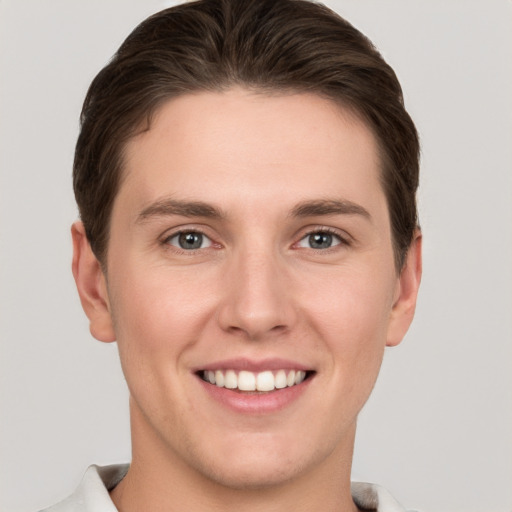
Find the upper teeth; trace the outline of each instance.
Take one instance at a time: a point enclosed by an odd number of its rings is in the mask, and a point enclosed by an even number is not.
[[[203,379],[219,387],[224,387],[230,389],[237,389],[243,391],[271,391],[275,389],[280,389],[301,383],[306,378],[306,372],[301,370],[291,370],[265,371],[257,373],[246,371],[235,372],[234,370],[207,370],[203,372]]]

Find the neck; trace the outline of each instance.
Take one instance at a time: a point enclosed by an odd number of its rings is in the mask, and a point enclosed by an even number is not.
[[[325,459],[287,480],[255,486],[247,485],[232,486],[226,485],[192,467],[170,448],[147,424],[139,410],[131,405],[133,459],[127,475],[111,493],[111,497],[119,512],[139,512],[145,510],[156,512],[176,512],[184,510],[191,512],[238,512],[242,510],[246,512],[303,512],[315,510],[326,512],[354,512],[358,510],[352,499],[350,491],[350,475],[355,429],[355,425],[347,435],[347,439],[342,443]]]

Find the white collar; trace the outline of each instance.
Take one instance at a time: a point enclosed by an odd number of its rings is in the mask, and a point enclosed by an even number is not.
[[[92,465],[88,468],[79,486],[74,493],[63,501],[40,512],[118,512],[109,495],[109,491],[115,487],[125,476],[129,467],[128,463],[119,465],[101,466]],[[407,512],[394,499],[386,489],[378,485],[358,482],[351,482],[351,488],[352,496],[356,504],[361,508],[378,512]]]

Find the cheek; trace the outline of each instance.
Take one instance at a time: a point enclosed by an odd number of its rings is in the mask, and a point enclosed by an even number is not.
[[[172,407],[162,407],[174,393],[179,393],[183,383],[184,359],[194,348],[207,321],[210,305],[205,298],[209,297],[204,288],[194,280],[170,274],[167,268],[159,268],[133,274],[119,272],[117,276],[123,276],[117,287],[112,286],[114,322],[122,368],[133,400],[150,417],[158,418],[170,428],[174,428],[174,420],[171,413]]]
[[[338,368],[343,367],[343,379],[350,385],[362,378],[376,376],[379,369],[387,338],[387,332],[391,309],[391,284],[385,283],[377,273],[363,275],[354,270],[343,275],[334,276],[329,280],[325,279],[323,283],[330,283],[321,291],[317,289],[315,293],[310,294],[305,312],[310,324],[317,333],[317,344],[324,344],[324,348],[331,354],[331,364]]]
[[[127,360],[137,358],[136,364],[140,367],[147,365],[154,367],[164,362],[164,353],[168,365],[169,357],[177,365],[179,355],[196,343],[212,309],[212,300],[214,295],[204,281],[200,281],[182,272],[171,272],[168,268],[163,267],[155,269],[148,269],[135,275],[126,273],[122,282],[112,288],[112,301],[114,324],[122,359]]]
[[[321,282],[322,286],[314,288],[314,282],[307,283],[309,311],[315,312],[310,316],[318,319],[317,324],[319,329],[324,329],[334,332],[352,332],[350,338],[361,339],[373,331],[376,336],[379,331],[386,329],[391,310],[393,288],[390,282],[384,282],[383,275],[376,272],[364,274],[355,270],[347,270],[338,274],[323,278]]]

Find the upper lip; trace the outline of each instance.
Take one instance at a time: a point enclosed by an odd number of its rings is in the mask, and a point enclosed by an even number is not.
[[[293,370],[312,371],[311,365],[310,367],[292,360],[280,358],[270,358],[259,360],[254,360],[243,358],[234,358],[232,359],[228,359],[216,361],[194,369],[195,372],[201,371],[230,370],[228,369],[242,371],[261,372],[267,370]]]

